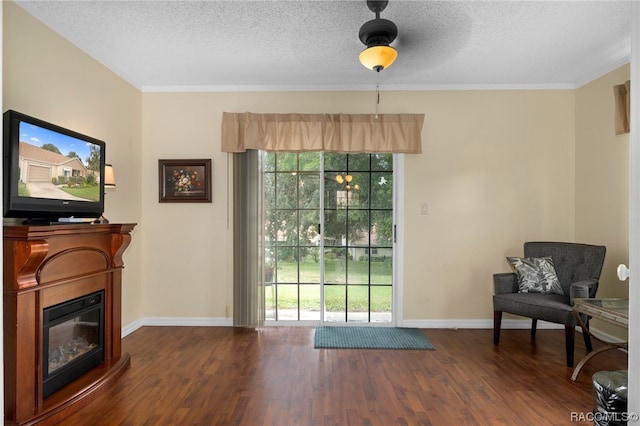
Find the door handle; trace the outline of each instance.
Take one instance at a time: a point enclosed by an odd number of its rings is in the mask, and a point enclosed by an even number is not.
[[[617,268],[617,275],[619,280],[621,281],[625,281],[630,276],[630,272],[626,265],[622,264],[619,264]]]

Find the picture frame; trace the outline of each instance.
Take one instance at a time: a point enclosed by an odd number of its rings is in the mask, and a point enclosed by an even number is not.
[[[211,174],[211,159],[158,159],[159,187],[159,203],[212,203]]]

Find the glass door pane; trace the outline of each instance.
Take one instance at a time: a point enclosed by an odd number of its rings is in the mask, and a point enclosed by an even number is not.
[[[392,322],[392,275],[393,233],[393,159],[391,154],[326,154],[324,175],[325,273],[325,311],[324,320],[328,322]]]
[[[266,320],[306,320],[336,322],[392,322],[393,186],[393,158],[391,154],[307,153],[265,153],[265,279],[267,286],[265,293]],[[322,222],[324,235],[319,234]]]

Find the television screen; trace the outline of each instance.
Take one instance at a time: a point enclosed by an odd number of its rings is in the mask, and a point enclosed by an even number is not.
[[[65,221],[72,217],[81,218],[98,218],[104,211],[104,184],[101,178],[104,174],[105,156],[105,142],[17,112],[9,109],[4,116],[4,217],[26,218],[30,222],[48,222]]]

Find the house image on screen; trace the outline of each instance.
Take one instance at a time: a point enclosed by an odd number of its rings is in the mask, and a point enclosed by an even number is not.
[[[71,158],[24,142],[20,142],[19,147],[19,165],[20,181],[24,183],[41,182],[51,182],[59,184],[65,184],[69,182],[76,183],[74,180],[81,181],[90,173],[95,173],[85,167],[81,159],[77,158]]]

